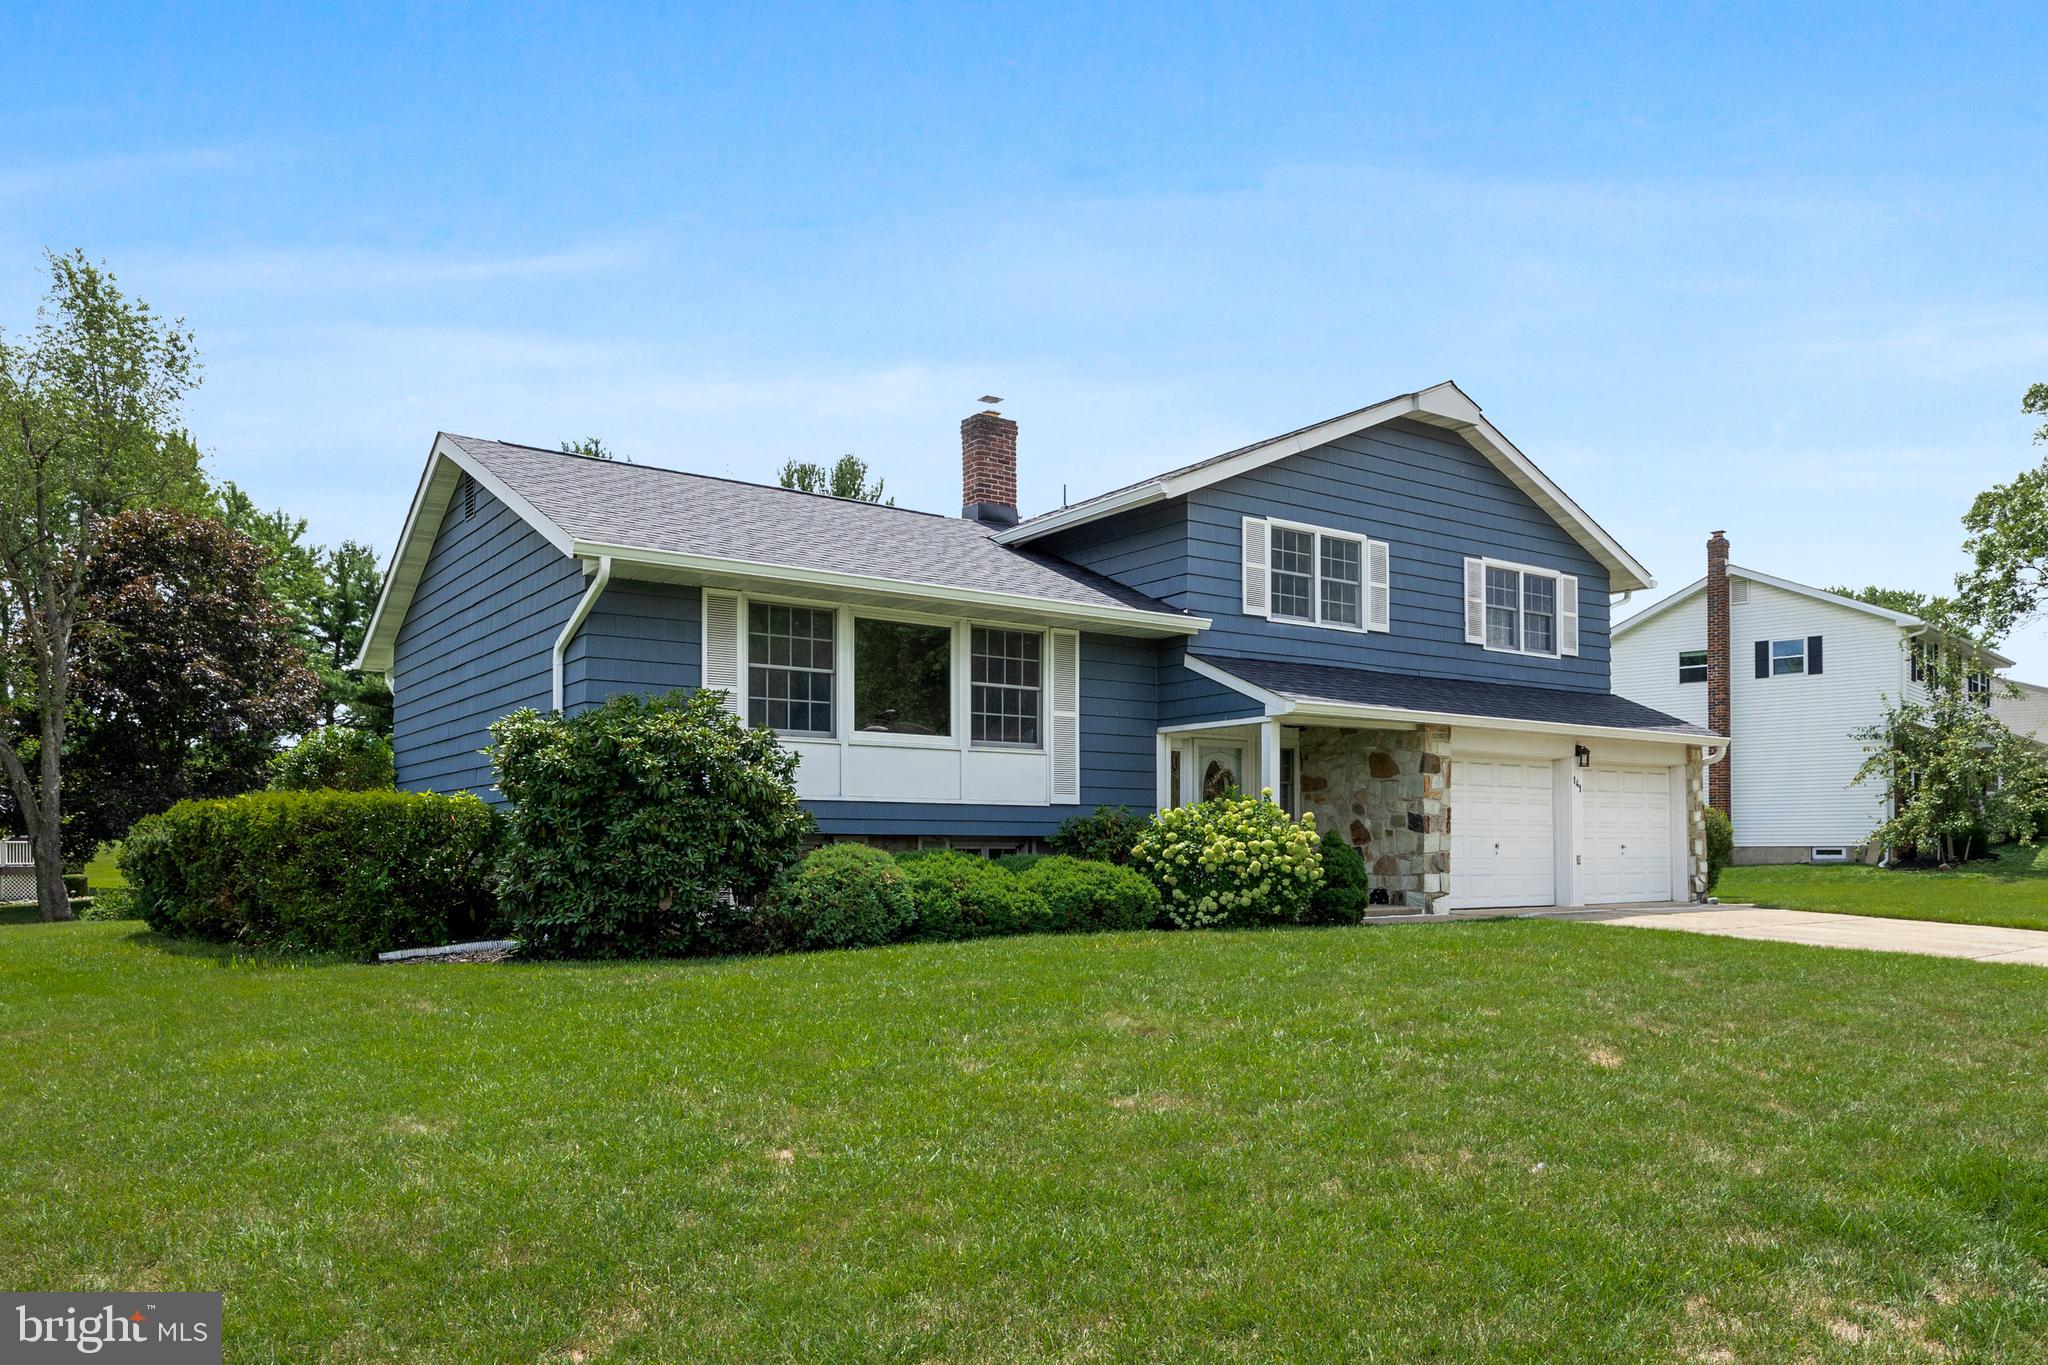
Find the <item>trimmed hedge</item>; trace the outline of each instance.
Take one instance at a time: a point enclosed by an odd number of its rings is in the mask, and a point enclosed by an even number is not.
[[[1713,892],[1723,871],[1732,863],[1733,849],[1733,832],[1731,819],[1725,812],[1710,806],[1705,809],[1705,833],[1708,863],[1707,892]]]
[[[374,732],[343,726],[331,726],[315,730],[271,760],[270,788],[277,790],[312,790],[383,791],[395,788],[395,762],[391,742]]]
[[[510,801],[510,837],[501,890],[507,921],[526,955],[538,957],[637,957],[723,953],[755,947],[758,904],[799,855],[812,821],[793,791],[797,760],[769,730],[750,728],[723,707],[721,692],[702,691],[649,697],[621,695],[569,718],[522,709],[494,723],[492,758],[499,788]]]
[[[769,951],[863,947],[893,943],[909,935],[917,919],[909,878],[888,854],[860,844],[829,845],[806,856],[765,900],[760,914],[762,949]]]
[[[1143,876],[1123,866],[1056,855],[1036,860],[1018,876],[1019,884],[1042,899],[1048,909],[1046,928],[1055,932],[1144,929],[1162,918],[1163,903],[1157,888]]]
[[[122,844],[119,861],[140,916],[157,931],[253,946],[366,955],[396,948],[429,946],[483,937],[497,923],[492,881],[505,827],[499,814],[474,796],[323,791],[257,793],[228,799],[184,802],[138,822]]]
[[[1051,927],[1051,915],[1045,900],[1010,872],[987,859],[947,850],[902,854],[897,861],[908,878],[917,913],[916,937],[925,940],[950,940],[1041,931]]]
[[[1370,897],[1368,869],[1361,854],[1335,829],[1324,832],[1321,839],[1323,878],[1317,887],[1302,918],[1305,924],[1359,924],[1367,913]]]
[[[1135,814],[1125,805],[1099,807],[1088,815],[1071,817],[1062,823],[1049,842],[1054,853],[1085,860],[1110,862],[1121,865],[1129,863],[1134,845],[1147,824],[1146,818]]]

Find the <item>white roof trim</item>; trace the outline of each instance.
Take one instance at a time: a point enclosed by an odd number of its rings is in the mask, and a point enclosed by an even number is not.
[[[396,635],[409,608],[460,474],[465,472],[529,524],[566,556],[574,557],[573,539],[445,434],[437,433],[364,638],[364,643],[354,666],[367,672],[386,673],[392,668]]]
[[[1624,739],[1725,748],[1727,738],[1708,734],[1543,721],[1329,702],[1298,702],[1289,717],[1296,721],[1323,719],[1350,721],[1393,721],[1524,732]]]
[[[1485,418],[1480,408],[1450,380],[1420,391],[1392,398],[1291,434],[1249,446],[1230,456],[1035,517],[993,537],[1001,544],[1018,544],[1129,509],[1171,499],[1403,416],[1462,434],[1607,569],[1612,591],[1638,591],[1656,586],[1649,572]]]
[[[1192,672],[1260,703],[1268,717],[1290,714],[1297,704],[1286,696],[1255,684],[1194,656],[1183,654],[1182,664]],[[1241,724],[1256,718],[1246,718],[1233,723]]]
[[[383,674],[392,668],[396,636],[413,597],[460,474],[466,472],[568,558],[594,560],[609,557],[620,574],[634,565],[779,584],[823,587],[1024,612],[1033,616],[1164,636],[1197,634],[1211,625],[1209,618],[1111,606],[1094,606],[1032,595],[987,591],[705,555],[577,541],[445,434],[438,434],[408,514],[354,667]]]
[[[1870,615],[1889,622],[1912,634],[1935,630],[1923,618],[1739,566],[1730,563],[1727,571],[1730,576],[1761,584],[1820,602]],[[1611,638],[1618,639],[1636,627],[1703,592],[1707,580],[1703,577],[1612,627]],[[1978,646],[1979,658],[1997,667],[2010,667],[2013,661],[1988,648]]]

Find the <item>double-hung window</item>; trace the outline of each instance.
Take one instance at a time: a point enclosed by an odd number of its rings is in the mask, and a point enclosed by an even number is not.
[[[1798,675],[1807,673],[1807,640],[1801,639],[1772,641],[1770,647],[1770,671],[1773,676]]]
[[[1484,569],[1485,644],[1492,649],[1555,656],[1559,651],[1560,576],[1533,570],[1489,564]]]
[[[1680,651],[1678,658],[1678,681],[1682,684],[1705,683],[1708,679],[1708,651],[1698,651]]]
[[[835,614],[832,610],[752,602],[747,607],[748,723],[787,734],[828,737],[834,734],[833,701],[835,673]]]
[[[1036,632],[973,626],[971,644],[971,690],[972,740],[976,745],[1038,746],[1040,742],[1042,635]]]
[[[1364,628],[1365,542],[1361,537],[1273,523],[1270,527],[1269,586],[1269,615],[1272,619],[1355,629]]]

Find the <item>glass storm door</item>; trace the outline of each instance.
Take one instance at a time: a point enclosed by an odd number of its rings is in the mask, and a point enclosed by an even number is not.
[[[1237,746],[1201,747],[1199,754],[1200,789],[1197,800],[1208,800],[1222,795],[1229,791],[1242,789],[1242,748]]]

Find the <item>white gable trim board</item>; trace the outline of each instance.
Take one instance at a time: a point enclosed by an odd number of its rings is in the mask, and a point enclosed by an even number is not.
[[[832,734],[781,733],[779,742],[799,759],[795,788],[800,799],[1012,806],[1074,805],[1080,801],[1079,632],[1056,628],[1040,630],[1039,743],[1034,746],[973,742],[971,639],[976,625],[1016,631],[1015,623],[890,610],[777,594],[740,593],[703,589],[702,687],[723,692],[727,710],[749,719],[749,608],[756,605],[786,605],[833,613]],[[924,735],[854,731],[856,652],[855,618],[939,626],[950,630],[950,735]]]
[[[1487,420],[1478,405],[1449,380],[1268,440],[1167,475],[1029,519],[995,537],[1000,543],[1018,544],[1120,512],[1177,497],[1398,418],[1409,418],[1459,433],[1550,516],[1608,571],[1611,587],[1618,592],[1641,590],[1655,586],[1650,572]]]

